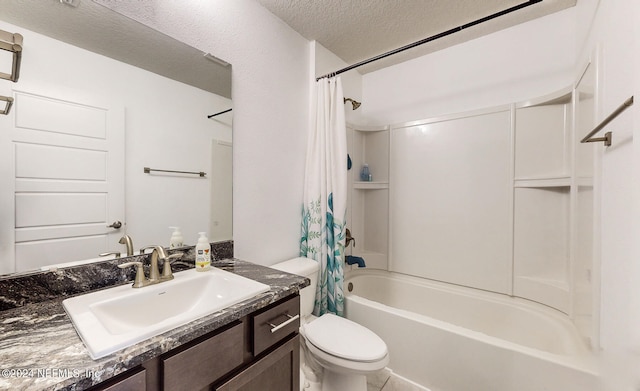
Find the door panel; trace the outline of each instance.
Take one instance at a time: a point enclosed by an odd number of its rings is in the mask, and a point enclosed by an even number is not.
[[[45,146],[32,144],[16,143],[15,147],[16,161],[16,179],[61,179],[106,181],[107,152],[55,146]],[[40,164],[44,161],[49,164]]]
[[[0,272],[23,271],[46,265],[98,257],[99,253],[119,249],[118,240],[124,231],[106,227],[114,221],[124,221],[124,109],[116,102],[109,102],[99,96],[78,91],[62,96],[54,96],[55,92],[14,91],[15,109],[11,114],[14,118],[11,135],[13,172],[9,175],[12,181],[13,202],[9,213],[15,244],[10,251],[2,251],[8,262],[15,258],[15,263],[1,265]]]
[[[15,201],[16,213],[16,229],[39,226],[48,226],[72,224],[82,224],[102,222],[106,224],[106,201],[107,193],[92,193],[84,194],[62,193],[17,193]]]
[[[16,97],[16,128],[31,129],[77,136],[98,138],[103,140],[107,139],[107,110],[86,105],[38,95],[18,93]]]
[[[94,249],[103,248],[108,244],[104,235],[96,236],[82,236],[78,237],[49,240],[42,240],[26,242],[17,242],[15,246],[16,259],[20,261],[20,267],[25,270],[33,270],[47,264],[56,264],[68,258],[65,254],[74,254],[77,259],[89,259],[98,257]]]

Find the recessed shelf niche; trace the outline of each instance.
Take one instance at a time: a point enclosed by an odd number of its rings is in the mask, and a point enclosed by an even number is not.
[[[566,89],[550,95],[515,105],[514,175],[514,205],[513,292],[514,296],[530,299],[558,309],[566,313],[570,311],[571,201],[572,171],[571,156],[572,124],[572,89]]]
[[[352,167],[348,175],[349,192],[347,226],[355,240],[355,247],[352,243],[346,250],[346,254],[362,257],[369,268],[386,270],[388,266],[389,188],[389,126],[378,127],[360,126],[348,124],[347,129],[348,150],[352,163]],[[369,170],[372,176],[372,181],[361,181],[360,172],[365,163],[369,165]]]

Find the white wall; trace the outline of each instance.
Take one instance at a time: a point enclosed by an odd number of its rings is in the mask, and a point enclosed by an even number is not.
[[[349,65],[318,42],[314,41],[312,43],[313,68],[311,73],[317,77],[339,70]],[[339,75],[342,82],[344,97],[353,99],[362,103],[362,76],[356,71],[350,71]],[[350,102],[345,103],[345,118],[347,123],[358,124],[363,123],[362,114],[363,110],[361,105],[357,110],[352,110],[352,106]]]
[[[606,390],[637,390],[640,383],[640,283],[639,218],[640,151],[632,139],[640,134],[640,107],[637,103],[621,115],[607,129],[613,131],[613,146],[602,149],[602,157],[600,170],[601,188],[600,218],[601,222],[600,264],[600,307],[601,315],[600,330]],[[585,36],[578,36],[579,42],[578,65],[583,63],[597,50],[601,52],[600,89],[597,119],[598,123],[630,96],[636,94],[640,86],[640,29],[637,24],[640,19],[640,2],[624,0],[601,0],[577,3],[580,14],[579,25],[588,26],[583,29]]]
[[[310,75],[309,70],[309,42],[253,0],[213,0],[195,2],[183,7],[169,1],[152,1],[144,7],[132,3],[129,10],[124,2],[112,2],[115,7],[124,7],[121,12],[205,52],[210,52],[233,65],[233,124],[234,212],[233,225],[236,257],[262,264],[270,264],[298,255],[302,205],[302,189],[308,124]]]
[[[126,224],[126,232],[132,236],[136,248],[153,244],[168,245],[171,232],[169,226],[182,226],[186,243],[196,244],[197,232],[209,230],[210,178],[152,176],[143,173],[143,167],[177,170],[209,171],[211,158],[210,142],[201,142],[213,138],[231,141],[231,127],[223,122],[207,119],[206,115],[232,106],[229,99],[207,92],[49,38],[45,36],[0,21],[0,28],[21,33],[24,37],[25,48],[22,59],[21,76],[17,84],[6,81],[0,82],[0,93],[11,96],[11,88],[37,92],[41,89],[60,92],[64,96],[71,96],[74,90],[90,96],[98,96],[125,108],[125,172],[126,212],[121,218]],[[115,241],[112,250],[125,249]]]
[[[546,94],[571,84],[574,80],[575,22],[574,9],[568,9],[418,58],[368,74],[363,76],[363,114],[370,124],[394,124],[514,102]]]

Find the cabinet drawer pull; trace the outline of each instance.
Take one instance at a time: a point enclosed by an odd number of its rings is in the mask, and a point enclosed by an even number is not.
[[[299,314],[292,316],[288,314],[283,314],[289,318],[289,319],[278,325],[275,325],[271,323],[267,322],[268,325],[271,326],[271,333],[275,333],[276,332],[282,328],[299,319]]]

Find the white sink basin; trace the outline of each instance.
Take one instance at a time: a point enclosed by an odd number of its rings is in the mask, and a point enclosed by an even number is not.
[[[70,317],[75,328],[88,349],[92,358],[97,359],[134,344],[235,304],[269,290],[270,286],[215,268],[205,272],[198,272],[194,269],[177,273],[173,280],[141,288],[133,288],[128,284],[63,300],[63,305]]]

